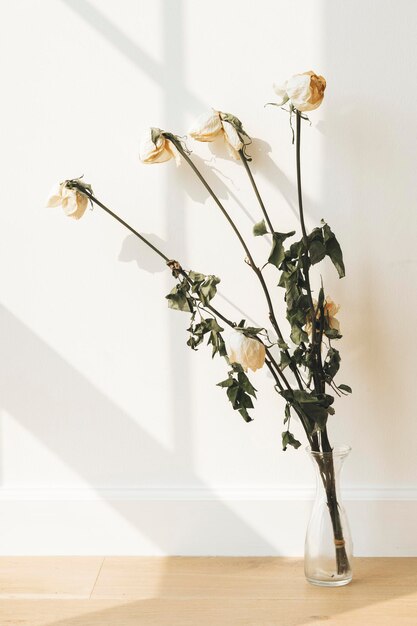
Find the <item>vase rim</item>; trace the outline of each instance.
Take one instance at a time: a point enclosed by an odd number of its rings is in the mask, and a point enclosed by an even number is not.
[[[332,447],[332,451],[330,452],[312,451],[310,446],[306,446],[306,450],[312,457],[330,457],[331,455],[339,457],[344,457],[348,455],[352,449],[350,445],[344,444],[336,444]]]

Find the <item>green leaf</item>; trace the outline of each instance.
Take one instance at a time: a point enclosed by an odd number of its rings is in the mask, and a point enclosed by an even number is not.
[[[327,252],[326,248],[321,241],[317,240],[313,240],[309,247],[309,253],[311,262],[313,265],[319,263],[325,257]]]
[[[325,296],[323,287],[321,287],[319,292],[318,303],[318,310],[321,310],[324,305]]]
[[[316,428],[321,429],[325,427],[329,413],[333,412],[331,406],[334,401],[334,397],[328,394],[320,394],[310,393],[304,390],[294,390],[291,389],[279,391],[280,395],[288,402],[296,406],[298,405],[306,416],[314,423]]]
[[[352,393],[352,388],[350,386],[343,384],[342,384],[338,386],[338,390],[339,389],[348,393]]]
[[[217,289],[216,287],[220,280],[218,277],[211,275],[207,276],[203,283],[200,284],[198,290],[198,294],[203,305],[207,305],[217,293]]]
[[[247,327],[241,330],[245,336],[253,337],[260,333],[261,331],[266,330],[262,327]]]
[[[191,280],[196,283],[200,283],[204,281],[206,279],[206,275],[201,273],[193,272],[195,271],[190,271],[188,275]]]
[[[255,224],[253,228],[253,232],[254,236],[261,236],[267,233],[268,232],[266,226],[265,221],[264,219],[259,222]]]
[[[305,250],[304,242],[302,238],[300,241],[294,242],[286,253],[286,256],[291,259],[296,260],[300,259],[303,254],[304,254]]]
[[[291,358],[287,352],[281,351],[281,355],[280,366],[281,370],[284,370],[287,366],[291,364]]]
[[[238,373],[238,381],[240,385],[241,388],[250,395],[251,395],[256,398],[256,391],[258,391],[254,388],[246,374],[243,371]]]
[[[240,414],[241,414],[246,423],[253,421],[253,418],[251,418],[246,408],[239,408],[238,410]]]
[[[301,442],[296,439],[295,438],[293,434],[288,431],[284,431],[282,434],[282,446],[284,451],[286,451],[288,446],[289,445],[297,449],[301,446]]]
[[[270,255],[268,259],[268,263],[270,263],[278,267],[279,267],[285,257],[285,252],[284,248],[283,243],[287,238],[293,236],[296,231],[292,231],[288,233],[283,233],[273,232],[273,243]]]
[[[328,225],[324,223],[323,230],[324,242],[326,250],[326,254],[330,257],[338,272],[340,278],[345,277],[345,268],[343,260],[343,256],[341,248],[334,234]]]
[[[239,411],[239,412],[246,421],[252,421],[252,419],[248,413],[247,409],[253,408],[253,402],[251,396],[255,398],[256,396],[256,389],[253,387],[243,369],[240,365],[233,364],[232,369],[229,373],[229,377],[225,381],[221,381],[218,386],[225,388],[227,393],[228,398],[234,409]]]
[[[330,339],[338,339],[342,338],[342,335],[340,335],[338,330],[328,328],[330,329],[325,329],[324,332],[325,336],[329,338]]]
[[[217,382],[217,386],[224,387],[222,388],[227,388],[233,385],[235,381],[233,381],[235,380],[231,377],[227,379],[218,383]]]
[[[285,413],[284,424],[287,423],[291,416],[291,407],[289,403],[286,403],[285,408]]]
[[[191,297],[187,297],[183,291],[177,289],[175,286],[172,291],[165,297],[168,301],[168,307],[175,310],[192,313],[194,309],[193,302]]]
[[[340,363],[341,359],[339,351],[332,347],[328,350],[323,368],[325,375],[331,379],[333,379],[340,367]]]
[[[295,324],[292,328],[290,337],[294,344],[298,345],[303,342],[307,342],[308,340],[308,336],[306,332],[299,326]]]
[[[234,408],[236,408],[236,402],[238,397],[239,391],[239,386],[235,384],[227,388],[227,395]]]
[[[288,401],[296,400],[296,402],[303,403],[313,403],[318,401],[318,397],[316,395],[304,390],[300,390],[296,389],[295,390],[289,389],[284,389],[280,394]]]
[[[305,352],[306,352],[305,348],[303,346],[299,346],[294,350],[293,354],[293,358],[295,361],[297,365],[304,365]]]

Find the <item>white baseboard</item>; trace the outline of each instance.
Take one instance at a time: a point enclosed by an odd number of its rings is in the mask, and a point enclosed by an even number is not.
[[[64,554],[174,555],[226,555],[230,556],[261,555],[301,556],[313,491],[310,487],[288,487],[270,488],[252,487],[219,487],[93,488],[9,487],[0,489],[0,555]],[[417,540],[414,532],[417,522],[417,488],[387,488],[344,488],[343,495],[352,529],[356,556],[417,556]]]
[[[191,486],[169,487],[58,487],[0,487],[0,501],[98,501],[225,501],[290,501],[311,500],[314,496],[314,488],[310,486],[291,486],[271,487],[253,486],[247,487],[213,486],[195,487]],[[343,501],[417,501],[417,488],[409,487],[388,488],[384,487],[348,487],[343,489]]]

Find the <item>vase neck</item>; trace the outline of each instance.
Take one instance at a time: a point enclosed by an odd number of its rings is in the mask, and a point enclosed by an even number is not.
[[[329,476],[338,492],[340,474],[345,460],[352,449],[348,446],[335,446],[331,452],[315,452],[308,448],[307,451],[312,461],[315,471],[317,490],[317,494],[326,493],[326,487],[330,487]]]

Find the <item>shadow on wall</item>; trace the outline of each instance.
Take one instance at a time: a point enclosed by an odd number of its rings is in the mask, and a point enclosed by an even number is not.
[[[415,477],[415,452],[404,441],[404,419],[410,428],[415,406],[409,395],[414,383],[413,368],[406,368],[408,356],[414,353],[408,333],[408,312],[415,310],[417,302],[409,285],[417,281],[417,265],[415,239],[415,209],[417,202],[417,189],[415,183],[416,142],[409,139],[416,135],[416,119],[405,111],[397,115],[398,94],[403,93],[410,76],[415,76],[415,53],[417,4],[410,2],[399,5],[388,0],[345,3],[341,0],[325,0],[323,7],[325,59],[331,87],[327,117],[320,130],[325,137],[322,198],[343,246],[343,232],[351,232],[351,237],[346,246],[347,281],[342,287],[346,303],[354,302],[350,309],[352,362],[356,377],[352,383],[355,392],[364,399],[369,414],[356,416],[358,420],[366,419],[365,429],[373,436],[361,439],[357,430],[356,449],[379,466],[386,482],[401,479]],[[349,264],[349,255],[355,255],[357,274],[352,276]],[[382,86],[390,75],[390,91]],[[409,94],[415,95],[415,84]]]
[[[210,489],[192,470],[180,447],[170,451],[145,432],[133,419],[96,388],[68,363],[2,306],[0,306],[0,344],[3,348],[0,363],[0,392],[3,408],[65,463],[91,485],[119,486],[124,475],[139,476],[145,484],[153,484],[152,468],[168,473],[185,466],[195,486]],[[148,506],[141,509],[140,502],[110,501],[110,505],[127,520],[147,536],[167,554],[181,554],[192,543],[197,547],[199,539],[203,534],[214,555],[217,546],[224,544],[221,534],[224,529],[234,529],[224,534],[234,538],[229,548],[231,554],[245,544],[253,554],[271,554],[276,550],[271,545],[223,503],[219,501],[214,502],[216,524],[212,525],[213,517],[205,516],[205,503],[201,503],[201,516],[194,519],[185,501],[178,518],[163,527],[155,522],[154,516],[165,514],[166,508],[158,513],[161,503],[156,502],[151,514]],[[122,468],[111,462],[115,448],[124,451]],[[148,477],[142,473],[145,466],[150,468]],[[103,430],[107,437],[99,438]]]
[[[182,0],[161,1],[163,13],[164,40],[169,52],[173,53],[173,58],[165,55],[166,62],[159,63],[153,59],[88,0],[61,0],[67,7],[76,13],[108,42],[121,54],[138,68],[142,72],[161,86],[166,94],[166,101],[171,95],[170,106],[180,111],[184,106],[198,114],[207,107],[191,92],[187,88],[182,80],[177,80],[178,76],[177,70],[182,74],[182,68],[175,65],[177,58],[177,44],[181,49],[182,17]]]

